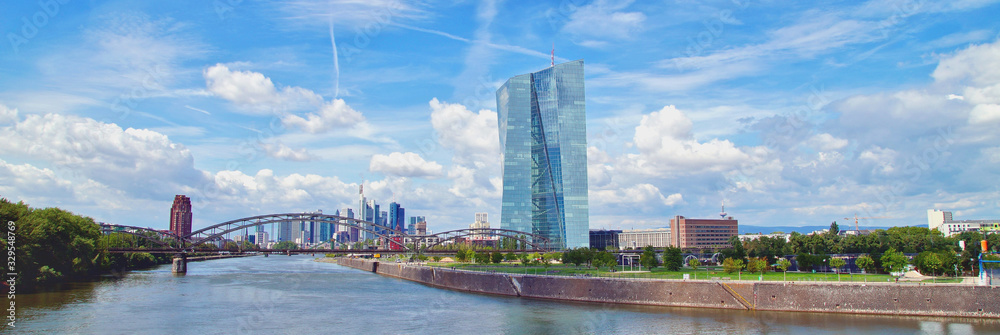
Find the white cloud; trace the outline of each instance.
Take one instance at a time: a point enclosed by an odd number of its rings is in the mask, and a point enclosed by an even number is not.
[[[309,113],[305,119],[297,115],[290,115],[283,118],[283,123],[287,126],[301,129],[310,133],[321,133],[340,128],[348,128],[364,121],[365,120],[361,113],[356,111],[349,106],[341,99],[336,99],[323,105],[318,114],[314,113]]]
[[[849,143],[847,140],[838,138],[831,135],[827,133],[824,133],[815,135],[806,142],[811,147],[819,151],[834,151],[839,150],[847,146]]]
[[[418,177],[433,178],[443,175],[443,167],[439,164],[433,161],[426,161],[418,154],[411,152],[402,153],[398,152],[394,152],[387,155],[383,155],[379,154],[373,155],[370,161],[369,170],[373,172],[381,172],[388,175],[414,178]]]
[[[590,190],[591,206],[607,206],[611,205],[626,206],[637,205],[649,209],[658,208],[664,206],[673,206],[683,202],[683,196],[679,193],[675,193],[665,197],[656,186],[646,183],[641,183],[630,187],[607,190]]]
[[[985,87],[995,85],[1000,81],[1000,40],[993,43],[977,45],[973,45],[957,52],[953,55],[942,59],[932,74],[935,81],[946,83],[959,83],[976,87]]]
[[[970,113],[969,118],[969,125],[990,125],[1000,123],[1000,105],[992,104],[985,104],[981,105],[977,105]]]
[[[323,104],[323,97],[309,90],[298,87],[285,87],[279,90],[270,79],[260,73],[249,71],[233,71],[226,65],[220,63],[204,70],[203,75],[206,81],[206,88],[211,93],[235,104],[245,111],[257,114],[279,113],[314,108]]]
[[[306,149],[302,148],[297,150],[293,149],[282,143],[271,144],[269,143],[264,143],[260,145],[267,155],[274,158],[292,161],[308,161],[314,159],[314,157],[308,153]]]
[[[630,38],[643,29],[643,24],[646,18],[645,14],[636,11],[630,12],[622,10],[630,5],[633,1],[622,1],[618,2],[603,0],[597,0],[592,3],[575,9],[570,15],[569,20],[563,27],[564,31],[582,40],[583,45],[590,46],[604,46],[603,42],[595,41],[591,39],[626,39]]]
[[[114,124],[102,123],[92,119],[54,114],[30,115],[0,136],[6,144],[0,148],[0,153],[40,159],[71,170],[88,178],[142,197],[161,196],[181,191],[191,184],[201,182],[204,177],[203,173],[193,168],[193,157],[184,146],[170,141],[165,135],[145,129],[123,129]]]
[[[18,110],[16,109],[8,108],[7,106],[0,104],[0,126],[16,123],[19,120],[18,115]]]
[[[431,116],[431,123],[438,136],[438,143],[446,148],[454,150],[454,159],[458,164],[481,167],[492,165],[497,167],[499,163],[499,133],[496,113],[489,110],[481,110],[477,113],[472,112],[462,105],[441,102],[434,98],[429,103],[432,111]]]
[[[749,156],[729,141],[715,139],[702,143],[694,139],[691,131],[692,123],[682,112],[673,106],[667,106],[660,110],[644,116],[635,131],[634,143],[640,154],[629,154],[625,160],[625,169],[649,175],[662,175],[666,173],[696,173],[704,171],[725,171],[749,160]]]
[[[206,198],[193,199],[193,202],[209,201],[215,205],[236,207],[247,206],[247,209],[268,212],[286,211],[290,208],[308,208],[335,205],[349,200],[357,191],[357,184],[346,184],[336,177],[325,177],[313,174],[292,174],[285,176],[277,176],[271,169],[263,169],[251,176],[239,171],[220,171],[213,176],[213,188],[205,192]]]

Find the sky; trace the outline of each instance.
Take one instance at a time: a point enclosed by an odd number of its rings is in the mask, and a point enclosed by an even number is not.
[[[0,196],[37,207],[60,207],[104,222],[167,229],[174,194],[192,197],[195,229],[249,215],[357,208],[359,185],[383,206],[395,200],[411,215],[425,216],[432,232],[468,227],[477,212],[489,212],[491,224],[499,226],[502,182],[495,91],[507,78],[548,68],[554,50],[555,62],[585,60],[590,229],[637,229],[665,227],[673,217],[718,218],[721,205],[743,225],[774,226],[826,225],[858,214],[862,227],[927,224],[927,209],[953,210],[956,219],[1000,219],[1000,3],[989,0],[923,1],[660,1],[321,1],[111,1],[49,0],[3,2],[0,12]]]

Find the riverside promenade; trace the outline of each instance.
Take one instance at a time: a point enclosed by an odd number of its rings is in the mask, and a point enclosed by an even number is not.
[[[399,263],[381,263],[377,261],[343,257],[325,261],[357,269],[443,288],[480,293],[541,299],[624,304],[747,310],[921,316],[992,318],[1000,318],[1000,287],[939,284],[933,285],[897,285],[886,283],[821,283],[648,279],[574,277],[477,272]]]

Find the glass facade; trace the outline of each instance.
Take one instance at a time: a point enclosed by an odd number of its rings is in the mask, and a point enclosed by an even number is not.
[[[563,249],[589,246],[589,224],[586,129],[583,60],[578,60],[556,65],[537,72],[512,77],[497,90],[498,123],[503,162],[503,194],[501,210],[501,228],[530,232],[548,237],[550,248]]]

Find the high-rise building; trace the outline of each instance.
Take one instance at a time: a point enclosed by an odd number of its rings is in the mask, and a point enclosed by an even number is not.
[[[405,216],[405,209],[395,202],[389,204],[388,225],[393,231],[400,232],[404,232]]]
[[[470,229],[490,229],[490,224],[488,221],[487,213],[483,212],[478,212],[480,213],[475,213],[475,219],[474,223],[469,226]],[[483,234],[478,233],[470,234],[470,238],[474,239],[482,239],[488,236]]]
[[[549,239],[548,247],[559,249],[589,246],[589,222],[585,101],[583,59],[555,65],[537,72],[512,77],[496,91],[500,143],[503,156],[503,189],[500,228],[536,233]]]
[[[347,241],[352,242],[358,242],[359,229],[352,227],[344,229],[341,229],[341,231],[347,233]],[[340,211],[342,217],[351,218],[353,219],[355,216],[353,209],[349,208],[345,208]]]
[[[192,223],[193,219],[190,198],[184,195],[176,195],[172,205],[170,219],[170,232],[176,236],[182,237],[191,233],[192,229]]]
[[[417,223],[420,222],[424,222],[426,221],[424,216],[412,216],[414,217],[410,217],[410,223],[408,227],[408,234],[413,235],[417,234]]]

